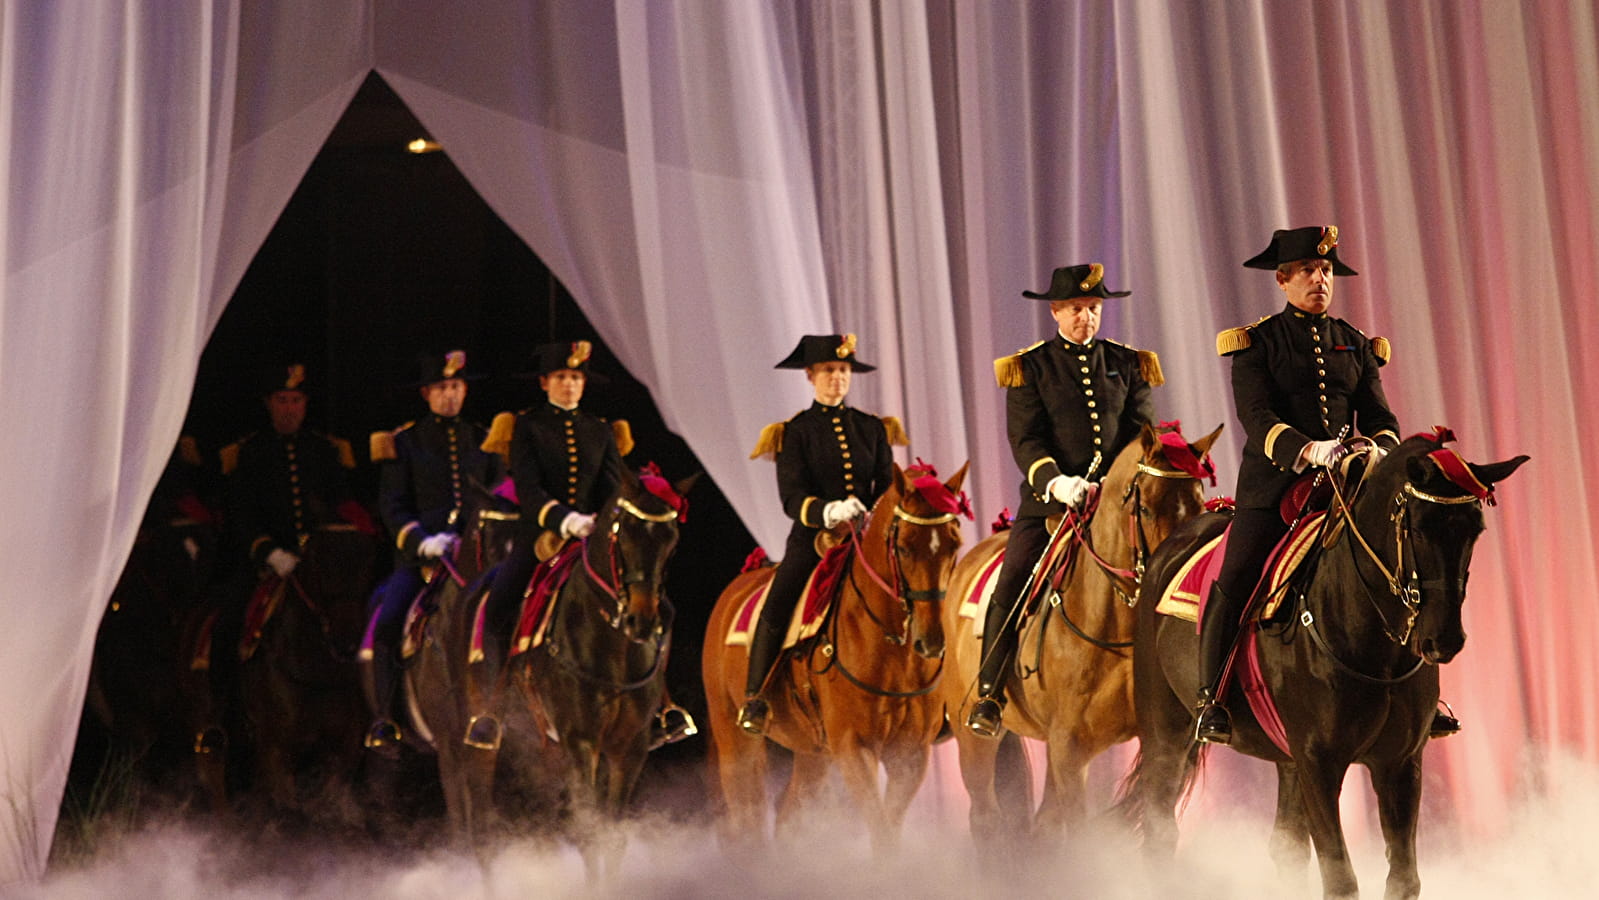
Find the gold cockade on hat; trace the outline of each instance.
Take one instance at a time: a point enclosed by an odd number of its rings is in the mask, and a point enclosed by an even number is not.
[[[1079,286],[1082,291],[1090,291],[1102,282],[1104,271],[1103,265],[1098,263],[1093,263],[1089,265],[1089,272]]]
[[[835,352],[836,356],[840,359],[846,359],[855,352],[857,344],[857,336],[851,332],[843,335],[840,343]]]
[[[466,355],[464,351],[456,350],[446,354],[445,359],[445,364],[442,371],[445,378],[451,378],[466,365]]]
[[[589,341],[576,341],[571,344],[571,352],[566,361],[568,368],[576,369],[589,359],[593,348]]]

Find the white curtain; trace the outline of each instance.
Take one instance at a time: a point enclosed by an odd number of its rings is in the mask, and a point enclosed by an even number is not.
[[[879,371],[856,382],[861,407],[905,418],[917,454],[947,470],[970,457],[981,528],[1016,492],[989,360],[1047,335],[1041,308],[1018,294],[1046,284],[1052,266],[1099,260],[1131,298],[1108,303],[1106,335],[1160,352],[1169,380],[1156,405],[1193,435],[1232,418],[1214,331],[1270,314],[1282,305],[1266,275],[1240,268],[1276,227],[1336,222],[1359,277],[1340,281],[1337,312],[1396,346],[1384,380],[1407,430],[1450,424],[1473,460],[1535,456],[1504,489],[1474,563],[1467,652],[1443,677],[1471,730],[1429,751],[1428,789],[1467,830],[1502,822],[1518,765],[1555,749],[1599,759],[1595,530],[1599,488],[1578,462],[1597,429],[1580,398],[1599,396],[1599,372],[1581,361],[1594,345],[1599,206],[1599,37],[1592,5],[1581,0],[1390,4],[1296,0],[1201,3],[738,2],[484,2],[461,8],[416,0],[0,4],[1,260],[0,568],[10,626],[0,630],[1,883],[37,875],[49,843],[99,614],[181,422],[200,349],[249,260],[367,70],[385,76],[488,202],[553,269],[769,548],[783,531],[769,464],[744,459],[761,425],[793,414],[809,397],[801,378],[769,369],[802,332],[855,331]],[[959,787],[946,763],[923,793],[957,815]],[[1236,471],[1236,427],[1220,451],[1223,472]]]

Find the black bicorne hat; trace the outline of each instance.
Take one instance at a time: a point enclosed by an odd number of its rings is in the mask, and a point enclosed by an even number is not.
[[[533,360],[534,367],[533,371],[518,374],[520,378],[539,378],[561,370],[572,370],[583,374],[590,384],[601,384],[609,379],[590,368],[593,349],[592,342],[585,340],[578,341],[545,343],[535,348]]]
[[[469,366],[467,362],[468,357],[464,350],[457,349],[444,352],[425,353],[418,356],[418,379],[409,386],[422,387],[442,381],[452,379],[471,381],[483,378],[484,374]]]
[[[1337,255],[1338,237],[1338,226],[1327,225],[1275,230],[1269,247],[1259,254],[1243,263],[1245,267],[1274,270],[1282,264],[1307,259],[1327,259],[1332,263],[1334,276],[1351,276],[1359,274],[1340,260]]]
[[[871,372],[876,368],[857,359],[854,355],[857,343],[856,335],[850,334],[804,335],[791,353],[777,364],[773,368],[802,369],[824,362],[848,362],[853,372]]]
[[[1098,263],[1060,267],[1054,269],[1049,290],[1039,293],[1024,290],[1021,295],[1031,299],[1048,300],[1061,300],[1088,297],[1105,299],[1129,296],[1131,291],[1109,291],[1103,283],[1104,267]]]
[[[264,372],[261,379],[261,395],[266,396],[285,390],[295,390],[309,395],[307,380],[306,367],[303,363],[293,362],[278,365]]]

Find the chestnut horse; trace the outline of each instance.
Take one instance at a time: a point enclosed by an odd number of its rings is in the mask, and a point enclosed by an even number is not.
[[[1320,560],[1305,583],[1291,589],[1283,603],[1289,614],[1244,630],[1237,662],[1255,658],[1264,684],[1280,725],[1264,727],[1238,689],[1229,703],[1234,725],[1231,749],[1276,763],[1279,772],[1278,813],[1270,850],[1281,868],[1302,870],[1314,839],[1325,897],[1356,897],[1358,888],[1339,817],[1339,794],[1350,764],[1368,767],[1389,862],[1385,898],[1413,898],[1420,893],[1415,848],[1425,746],[1439,695],[1439,666],[1455,658],[1466,642],[1461,616],[1472,549],[1484,528],[1483,503],[1494,503],[1493,488],[1529,458],[1525,456],[1487,465],[1469,464],[1441,444],[1451,436],[1442,428],[1434,435],[1413,436],[1371,467],[1357,497],[1335,477],[1334,507],[1327,515]],[[1199,758],[1192,708],[1197,689],[1196,638],[1193,623],[1156,613],[1156,602],[1191,552],[1222,531],[1227,517],[1209,514],[1185,525],[1152,557],[1137,620],[1135,652],[1140,753],[1124,785],[1124,811],[1135,815],[1150,850],[1169,857],[1178,841],[1174,806],[1191,783]]]
[[[794,752],[793,772],[778,804],[778,827],[785,827],[819,786],[835,761],[878,849],[894,845],[907,808],[926,772],[931,746],[943,723],[942,702],[936,692],[943,666],[944,640],[940,611],[962,538],[954,509],[968,466],[941,484],[927,467],[901,470],[896,464],[892,486],[877,500],[860,532],[850,531],[855,545],[843,583],[820,634],[781,656],[765,691],[772,710],[766,737]],[[716,764],[726,808],[725,833],[732,842],[759,840],[766,834],[765,741],[749,737],[734,722],[743,697],[748,658],[747,647],[727,645],[727,637],[744,601],[772,579],[772,568],[740,574],[720,595],[707,628],[702,664]],[[887,791],[879,794],[879,763],[887,770]]]
[[[1091,760],[1113,745],[1129,740],[1137,733],[1132,698],[1132,602],[1145,556],[1178,524],[1203,512],[1203,475],[1208,475],[1208,454],[1222,427],[1189,445],[1174,428],[1163,434],[1148,426],[1119,453],[1099,487],[1099,502],[1084,530],[1056,538],[1079,543],[1070,567],[1039,612],[1026,623],[1019,637],[1016,663],[1006,677],[1007,704],[1003,721],[1008,732],[1046,741],[1048,748],[1047,780],[1035,823],[1041,835],[1056,835],[1085,819],[1087,770]],[[1002,811],[995,784],[997,753],[1014,737],[983,738],[965,726],[981,661],[982,640],[973,634],[976,620],[961,615],[961,605],[994,578],[1010,532],[999,532],[976,545],[958,564],[951,585],[952,602],[944,609],[945,632],[950,638],[950,659],[942,694],[959,749],[961,775],[971,799],[970,826],[980,849],[996,853],[1006,848],[1006,831],[1024,826]],[[1166,446],[1163,436],[1181,448]]]

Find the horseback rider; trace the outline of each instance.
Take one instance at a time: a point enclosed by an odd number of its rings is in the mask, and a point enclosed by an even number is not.
[[[535,350],[535,371],[521,377],[537,377],[547,401],[514,414],[504,412],[497,416],[483,449],[506,454],[525,529],[498,570],[485,605],[482,684],[493,684],[509,654],[509,640],[530,580],[542,555],[535,545],[552,545],[589,536],[601,505],[619,490],[623,475],[623,458],[632,448],[631,432],[624,419],[611,423],[578,408],[588,383],[604,383],[604,377],[591,369],[592,344],[587,341],[546,343]],[[663,695],[663,705],[651,727],[651,747],[678,740],[698,732],[690,715]],[[489,749],[497,748],[502,727],[490,708],[492,692],[482,694],[463,741],[470,746]]]
[[[821,558],[815,545],[819,532],[864,515],[892,482],[894,463],[890,446],[890,429],[897,443],[906,443],[898,419],[877,417],[843,405],[854,372],[872,372],[876,368],[855,358],[856,335],[804,335],[793,351],[773,368],[804,370],[814,392],[814,403],[787,421],[766,427],[751,459],[772,451],[775,455],[778,488],[784,511],[794,520],[780,565],[774,573],[751,642],[744,700],[736,722],[748,735],[764,735],[771,707],[761,695],[776,660],[805,583]]]
[[[470,382],[483,376],[468,366],[463,349],[440,354],[424,354],[420,359],[420,378],[410,386],[417,388],[429,411],[423,419],[371,435],[371,458],[380,465],[378,511],[396,546],[395,570],[373,593],[368,613],[377,612],[370,655],[363,653],[362,664],[369,676],[374,719],[365,738],[365,747],[377,750],[395,749],[402,737],[392,711],[399,668],[400,631],[407,610],[425,584],[424,570],[451,553],[459,540],[457,522],[463,503],[463,492],[473,483],[493,487],[503,476],[501,457],[479,449],[488,432],[479,424],[460,418]]]
[[[1218,355],[1231,357],[1233,398],[1246,438],[1236,492],[1236,508],[1230,528],[1222,567],[1204,608],[1200,638],[1197,740],[1225,744],[1232,739],[1231,719],[1221,699],[1222,676],[1267,558],[1289,528],[1280,507],[1284,496],[1307,468],[1332,466],[1341,457],[1340,437],[1355,428],[1373,441],[1377,458],[1399,444],[1398,423],[1388,406],[1378,369],[1389,360],[1390,349],[1386,338],[1370,339],[1345,321],[1328,315],[1336,277],[1358,274],[1338,258],[1338,229],[1332,225],[1276,230],[1267,249],[1243,263],[1245,267],[1274,270],[1276,283],[1288,299],[1286,308],[1251,325],[1222,331],[1217,338]],[[1440,713],[1434,718],[1434,736],[1458,732],[1460,723]]]
[[[985,618],[978,695],[965,723],[974,732],[987,738],[999,735],[1005,702],[1004,685],[1016,651],[1020,596],[1050,539],[1046,518],[1084,507],[1092,485],[1102,479],[1116,455],[1155,419],[1150,388],[1162,384],[1157,354],[1098,338],[1103,300],[1128,296],[1130,291],[1109,291],[1105,284],[1103,266],[1096,263],[1055,268],[1046,292],[1022,291],[1024,298],[1048,301],[1058,334],[995,362],[999,385],[1006,388],[1007,433],[1013,456],[1024,476],[1017,515],[1011,528],[1001,568]]]
[[[275,370],[264,386],[263,401],[272,429],[253,433],[218,451],[225,484],[227,523],[238,546],[246,548],[249,565],[223,588],[218,619],[213,630],[210,676],[217,697],[229,696],[238,661],[237,648],[250,598],[262,578],[288,579],[299,564],[302,544],[317,526],[342,522],[374,535],[378,532],[371,516],[353,497],[346,474],[356,466],[349,442],[304,427],[309,398],[305,365],[296,362]],[[221,735],[206,728],[198,741],[201,750]]]

